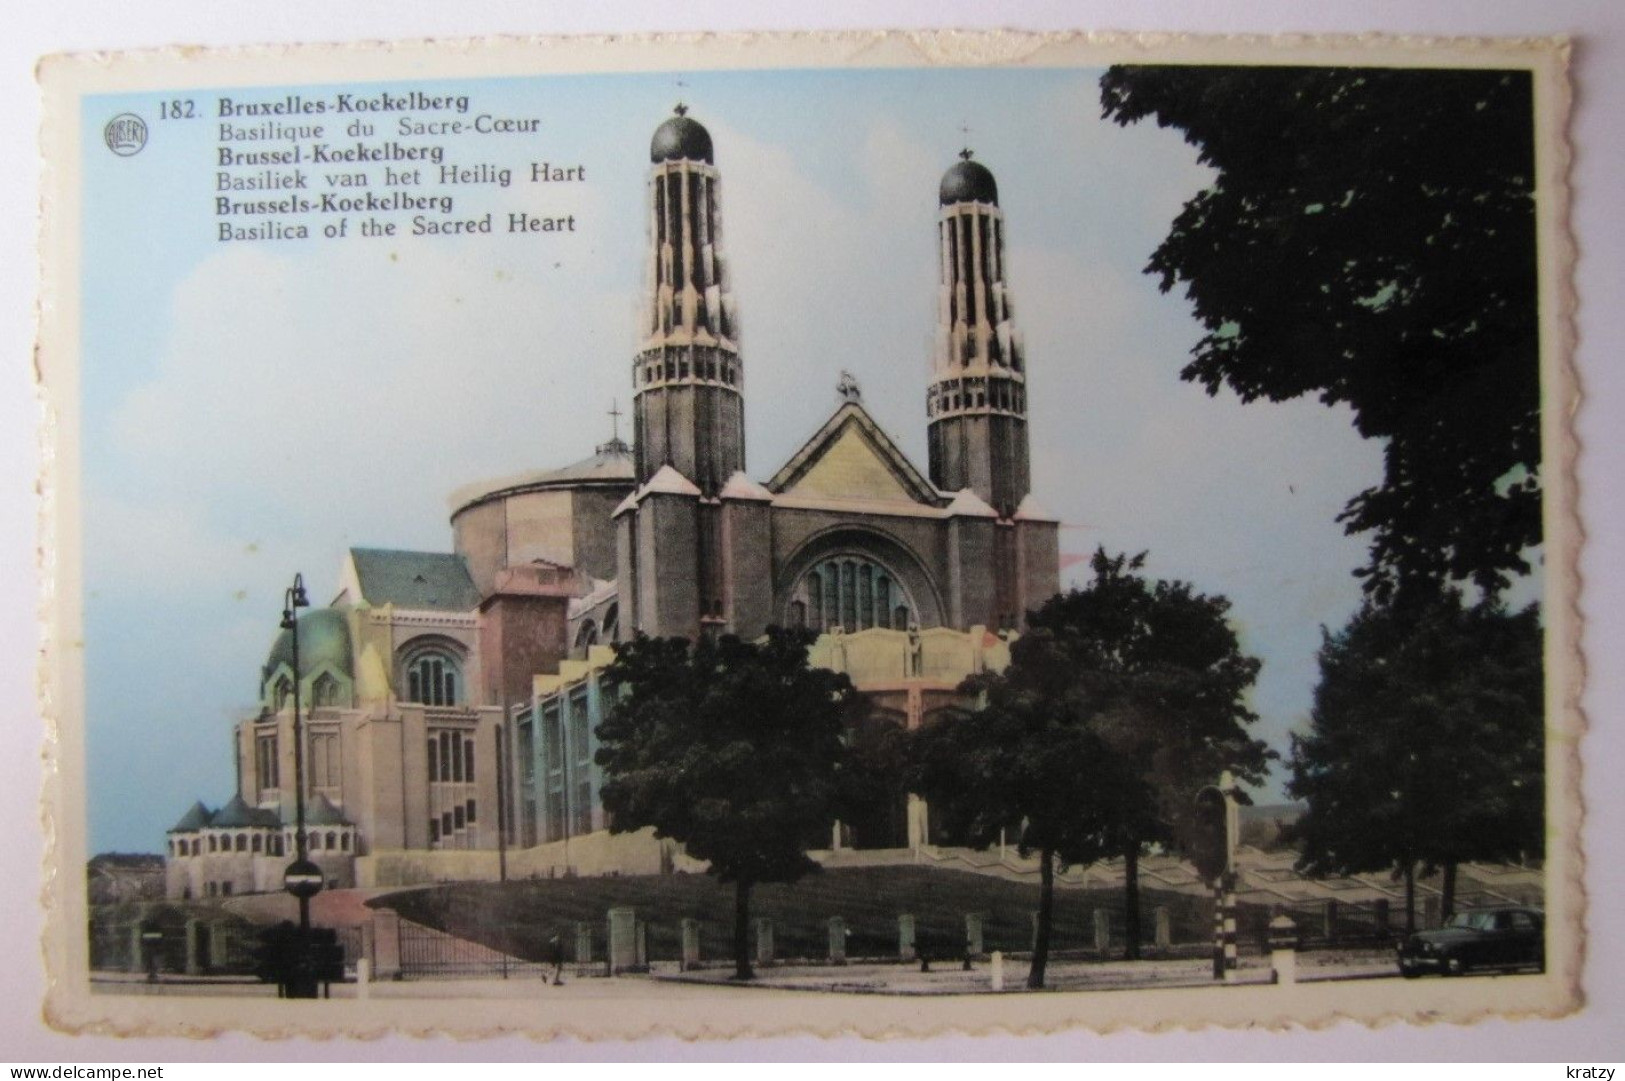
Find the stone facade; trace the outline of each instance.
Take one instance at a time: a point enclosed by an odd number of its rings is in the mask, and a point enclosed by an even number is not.
[[[600,803],[595,729],[605,707],[596,679],[616,643],[638,635],[760,634],[775,624],[818,631],[813,662],[848,673],[874,702],[876,722],[916,727],[955,702],[964,676],[1008,663],[1008,639],[1059,584],[1058,525],[1029,494],[1026,361],[1010,308],[997,189],[989,170],[967,159],[950,169],[939,190],[939,329],[924,414],[931,454],[928,473],[918,469],[865,409],[856,380],[841,372],[835,408],[815,434],[764,482],[746,473],[744,368],[722,227],[721,172],[708,131],[680,112],[657,128],[650,150],[645,292],[631,367],[633,445],[613,435],[590,456],[569,465],[469,485],[451,496],[451,553],[352,549],[331,606],[308,612],[275,642],[262,672],[259,710],[236,725],[237,794],[219,813],[197,805],[170,834],[167,879],[171,897],[276,889],[292,848],[295,700],[304,718],[306,801],[324,821],[311,824],[312,855],[334,883],[383,884],[495,876],[501,845],[515,874],[678,868],[687,857],[649,835],[610,838]],[[914,847],[930,839],[929,809],[900,795],[895,814],[832,829],[831,847]]]

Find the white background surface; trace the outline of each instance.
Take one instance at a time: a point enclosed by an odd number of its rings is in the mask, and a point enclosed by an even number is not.
[[[158,3],[107,8],[82,0],[58,0],[6,15],[0,69],[0,191],[0,349],[8,360],[0,377],[0,728],[8,738],[0,762],[0,1027],[0,1061],[54,1063],[105,1061],[598,1058],[1091,1059],[1491,1059],[1615,1062],[1625,1056],[1625,942],[1620,837],[1625,802],[1614,776],[1625,754],[1616,714],[1625,697],[1616,657],[1625,641],[1620,529],[1625,481],[1617,416],[1625,402],[1625,320],[1620,302],[1625,284],[1625,5],[1579,0],[1452,2],[1381,0],[1314,7],[1292,2],[1139,2],[1013,3],[994,8],[967,2],[818,3],[762,11],[750,3],[573,5],[504,3],[353,5],[293,0],[258,5]],[[1321,31],[1459,35],[1569,34],[1576,38],[1572,226],[1579,242],[1580,378],[1587,401],[1580,414],[1582,513],[1589,538],[1582,562],[1588,660],[1585,845],[1596,863],[1587,874],[1591,927],[1586,1010],[1569,1020],[1381,1029],[1341,1023],[1316,1032],[1197,1032],[939,1040],[930,1043],[799,1040],[694,1044],[656,1040],[633,1045],[536,1044],[520,1038],[476,1044],[401,1038],[364,1042],[130,1040],[56,1035],[41,1021],[39,745],[44,731],[34,699],[37,654],[34,479],[38,468],[37,416],[29,357],[33,337],[38,107],[32,63],[44,53],[146,46],[474,36],[505,33],[920,27],[932,26],[1267,33]]]

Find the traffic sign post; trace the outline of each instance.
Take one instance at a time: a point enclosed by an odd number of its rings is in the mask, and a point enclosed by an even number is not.
[[[1204,786],[1196,795],[1191,857],[1201,877],[1212,884],[1214,899],[1214,929],[1213,976],[1215,980],[1234,980],[1238,964],[1236,934],[1234,855],[1239,827],[1239,808],[1233,796],[1234,784],[1232,775],[1226,770],[1221,776],[1217,785]]]

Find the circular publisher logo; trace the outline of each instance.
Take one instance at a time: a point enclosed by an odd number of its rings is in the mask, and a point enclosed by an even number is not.
[[[104,129],[104,140],[111,151],[117,155],[126,157],[135,155],[146,145],[148,131],[146,123],[140,117],[130,113],[122,113],[108,121]]]

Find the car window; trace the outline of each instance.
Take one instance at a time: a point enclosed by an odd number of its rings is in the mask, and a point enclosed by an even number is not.
[[[1526,913],[1520,912],[1510,913],[1511,925],[1513,929],[1522,931],[1533,930],[1535,926],[1533,919]]]

